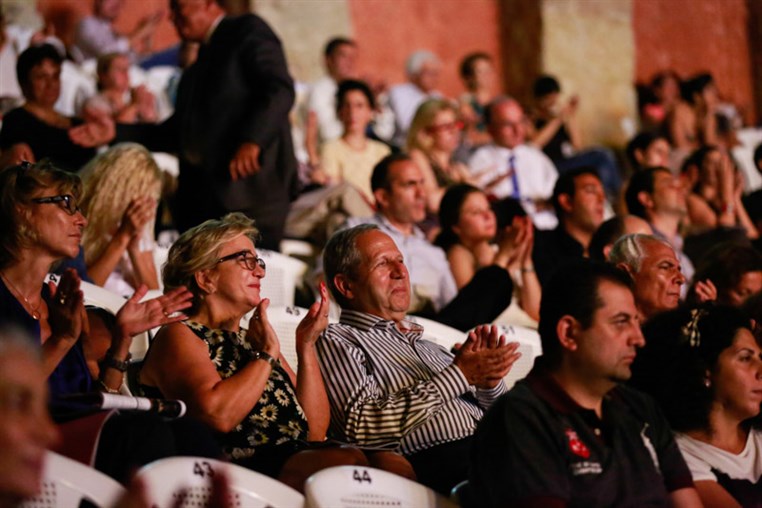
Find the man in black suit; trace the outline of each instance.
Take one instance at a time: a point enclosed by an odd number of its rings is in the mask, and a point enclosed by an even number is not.
[[[296,185],[296,164],[293,153],[288,114],[294,100],[293,82],[289,74],[279,39],[262,19],[252,14],[228,18],[215,0],[170,0],[172,21],[183,40],[202,44],[197,61],[185,72],[179,86],[175,114],[160,125],[118,125],[115,139],[136,141],[155,151],[177,152],[180,162],[179,186],[172,205],[173,215],[178,229],[184,230],[210,218],[215,218],[232,211],[242,211],[255,219],[262,235],[262,246],[276,249],[281,238],[289,203]],[[91,144],[94,129],[73,131],[72,137]]]

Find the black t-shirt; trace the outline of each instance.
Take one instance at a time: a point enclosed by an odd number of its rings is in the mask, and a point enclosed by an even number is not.
[[[536,364],[529,376],[496,402],[482,420],[474,436],[474,458],[469,482],[476,506],[485,507],[511,506],[626,507],[668,506],[668,492],[693,485],[691,476],[666,421],[650,397],[625,386],[617,386],[604,399],[601,420],[593,411],[582,408],[573,401],[542,367]]]

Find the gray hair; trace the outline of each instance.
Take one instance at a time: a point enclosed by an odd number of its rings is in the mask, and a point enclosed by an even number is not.
[[[639,272],[641,267],[642,261],[645,256],[644,251],[645,244],[652,242],[656,242],[664,244],[672,249],[672,246],[666,241],[652,235],[640,234],[630,234],[620,237],[614,244],[609,255],[609,262],[617,265],[621,263],[626,265],[635,272]]]
[[[362,224],[357,226],[336,232],[329,240],[325,248],[323,256],[323,262],[326,284],[337,302],[342,307],[346,307],[348,302],[335,286],[334,279],[336,275],[341,274],[353,279],[362,260],[362,254],[357,247],[357,238],[365,233],[380,229],[374,224]]]
[[[417,50],[410,55],[407,60],[405,66],[406,73],[408,77],[417,76],[421,71],[425,63],[431,61],[436,63],[440,62],[439,58],[432,52],[427,50]]]

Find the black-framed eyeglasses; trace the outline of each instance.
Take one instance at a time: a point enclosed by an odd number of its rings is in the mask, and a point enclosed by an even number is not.
[[[59,204],[69,215],[74,215],[81,210],[77,204],[75,198],[69,194],[61,195],[31,199],[32,202],[40,204],[53,203]]]
[[[258,266],[264,271],[266,271],[266,262],[260,257],[251,253],[249,250],[242,250],[217,259],[216,264],[231,260],[235,260],[248,270],[253,271]]]

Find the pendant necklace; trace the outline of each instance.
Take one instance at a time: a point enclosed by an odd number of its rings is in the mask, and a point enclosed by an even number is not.
[[[39,308],[41,304],[41,300],[36,306],[33,306],[29,300],[10,282],[4,274],[0,272],[0,277],[10,289],[23,299],[27,306],[31,311],[31,315],[33,319],[39,321],[40,317]]]

